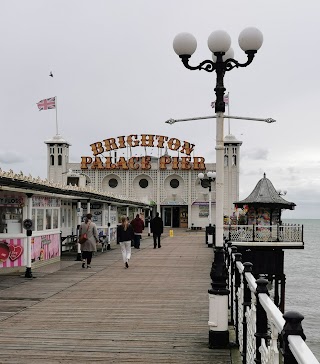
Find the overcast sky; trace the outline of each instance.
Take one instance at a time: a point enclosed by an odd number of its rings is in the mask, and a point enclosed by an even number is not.
[[[0,109],[2,132],[0,151],[0,166],[4,171],[12,170],[46,178],[46,146],[43,142],[56,134],[55,110],[38,111],[36,102],[54,96],[58,97],[58,121],[59,133],[72,144],[70,151],[71,162],[80,162],[80,156],[91,155],[90,144],[107,138],[133,134],[157,134],[175,137],[195,144],[195,155],[205,157],[207,162],[215,162],[215,120],[192,121],[170,125],[163,123],[170,118],[187,118],[214,114],[210,104],[214,99],[215,73],[187,70],[172,49],[172,40],[178,32],[190,32],[197,38],[198,48],[190,60],[193,65],[212,57],[206,42],[211,32],[218,29],[226,30],[230,34],[236,59],[244,63],[246,57],[238,45],[238,35],[245,27],[254,26],[260,29],[264,36],[264,43],[251,65],[245,68],[235,69],[225,75],[225,85],[230,95],[230,115],[262,118],[271,117],[278,121],[274,124],[252,121],[237,120],[230,122],[231,133],[243,142],[241,151],[240,199],[247,197],[265,172],[276,188],[287,190],[286,200],[297,203],[296,211],[285,213],[283,217],[302,218],[319,218],[320,188],[320,156],[318,103],[320,99],[320,78],[317,62],[320,51],[320,2],[316,0],[303,2],[284,0],[255,1],[179,0],[164,1],[141,0],[57,0],[53,2],[45,0],[2,0],[0,15],[0,42],[1,46],[0,69]],[[228,132],[227,120],[224,131]],[[51,70],[54,77],[48,77]]]

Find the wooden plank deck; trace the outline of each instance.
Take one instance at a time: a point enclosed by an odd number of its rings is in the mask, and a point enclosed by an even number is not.
[[[213,257],[212,250],[207,248],[204,239],[204,234],[189,232],[177,229],[172,237],[164,235],[161,249],[153,249],[152,238],[144,238],[141,242],[141,250],[134,249],[129,269],[125,269],[123,265],[119,245],[113,245],[112,250],[97,254],[93,259],[92,269],[81,269],[81,262],[74,261],[74,257],[32,271],[36,279],[26,279],[22,276],[0,276],[0,363],[48,364],[53,363],[160,363],[231,363],[230,350],[208,350],[208,295],[207,291],[210,286],[210,278],[209,274]]]

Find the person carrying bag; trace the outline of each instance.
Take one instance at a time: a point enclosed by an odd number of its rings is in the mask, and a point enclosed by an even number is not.
[[[85,223],[84,221],[80,226],[79,233],[80,239],[79,237],[79,242],[81,245],[82,259],[82,268],[86,268],[85,267],[87,263],[87,268],[91,268],[91,263],[93,254],[96,250],[96,245],[99,240],[96,224],[91,221],[92,217],[90,213],[86,215]],[[84,241],[82,244],[80,241]]]

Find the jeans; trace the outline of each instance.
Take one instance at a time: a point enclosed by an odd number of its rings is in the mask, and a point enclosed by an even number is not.
[[[160,240],[161,235],[157,235],[153,234],[154,246],[155,249],[157,246],[157,241],[158,243],[158,248],[159,248],[161,247]]]
[[[134,238],[134,247],[138,249],[140,248],[140,245],[141,235],[136,235],[135,233]]]
[[[131,257],[131,241],[123,241],[125,242],[120,242],[120,246],[123,260],[124,263],[128,263],[128,261]]]

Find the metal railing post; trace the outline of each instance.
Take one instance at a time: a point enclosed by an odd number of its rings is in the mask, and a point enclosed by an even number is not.
[[[261,345],[262,339],[268,340],[270,337],[268,334],[268,324],[267,315],[259,300],[259,293],[265,293],[269,296],[268,287],[267,289],[268,280],[261,278],[256,280],[257,287],[256,292],[256,331],[255,335],[256,339],[256,356],[255,363],[261,364],[261,354],[259,350]]]
[[[241,276],[239,271],[236,266],[236,263],[242,261],[242,254],[240,253],[235,253],[234,265],[235,279],[234,277],[235,285],[235,298],[234,296],[235,302],[235,324],[236,338],[236,342],[238,346],[239,344],[239,301],[237,297],[237,294],[241,284]]]
[[[288,335],[297,335],[301,336],[304,341],[307,338],[304,334],[301,322],[304,318],[303,314],[293,311],[287,311],[283,316],[286,322],[281,333],[281,335],[283,342],[283,350],[282,348],[284,359],[284,364],[297,364],[297,362],[289,348]]]
[[[246,263],[243,263],[244,268],[243,275],[244,293],[243,308],[243,315],[242,319],[243,329],[243,350],[242,354],[243,364],[247,364],[247,318],[246,313],[247,307],[251,307],[251,292],[247,281],[245,277],[245,273],[250,272],[248,273],[252,273],[252,268],[253,264],[249,262],[244,262]]]
[[[233,261],[233,257],[234,255],[237,251],[237,247],[233,246],[231,246],[230,263],[229,270],[230,268],[230,280],[229,284],[230,296],[230,324],[233,325],[234,325],[234,292],[235,290],[234,283],[235,265]]]

